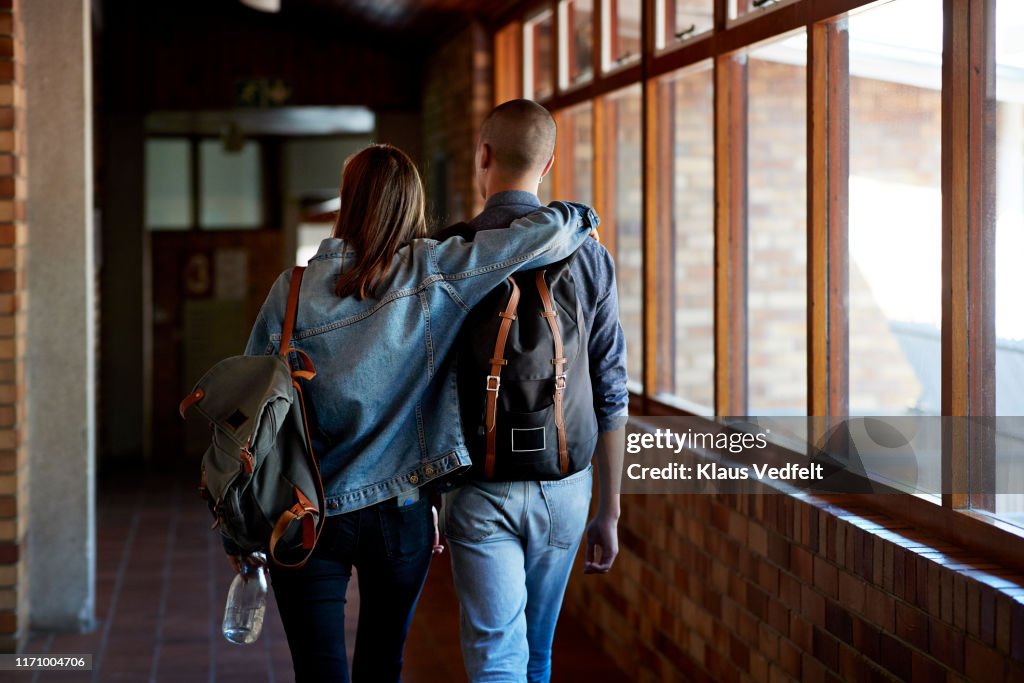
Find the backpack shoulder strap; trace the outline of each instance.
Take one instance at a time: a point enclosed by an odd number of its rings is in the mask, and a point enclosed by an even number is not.
[[[298,301],[302,278],[305,268],[301,266],[295,266],[292,271],[286,308],[283,321],[282,328],[280,346],[280,355],[287,356],[291,348],[291,344],[297,315]]]
[[[293,371],[291,376],[309,380],[317,375],[314,366],[308,355],[303,351],[292,346],[293,335],[298,309],[298,301],[302,278],[305,268],[301,266],[295,266],[292,272],[286,309],[283,321],[279,354],[286,358],[291,353],[295,353],[302,364],[302,369]]]

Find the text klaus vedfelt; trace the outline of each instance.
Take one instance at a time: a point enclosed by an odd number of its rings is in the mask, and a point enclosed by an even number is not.
[[[736,480],[747,479],[792,481],[797,480],[821,480],[823,476],[823,466],[817,463],[803,465],[792,463],[779,467],[756,463],[749,466],[727,466],[712,462],[692,465],[675,462],[669,462],[661,466],[652,467],[637,463],[630,463],[626,469],[627,477],[634,480],[688,480],[693,479],[716,480]],[[636,455],[647,450],[670,451],[678,454],[685,449],[703,449],[725,451],[735,454],[751,449],[764,449],[767,445],[767,433],[706,433],[689,430],[681,433],[666,429],[658,429],[653,432],[631,433],[627,435],[626,453]]]

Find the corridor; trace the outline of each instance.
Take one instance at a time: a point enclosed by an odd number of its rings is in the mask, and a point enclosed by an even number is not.
[[[285,636],[271,596],[261,638],[250,647],[230,644],[219,634],[224,602],[232,575],[203,501],[194,493],[198,465],[156,473],[125,473],[101,479],[98,500],[97,629],[87,634],[31,633],[23,652],[34,654],[93,654],[92,672],[42,672],[19,674],[0,672],[0,681],[43,683],[64,681],[106,683],[288,683],[294,680]],[[458,611],[446,554],[435,560],[417,610],[406,649],[405,683],[465,682],[458,642]],[[553,681],[589,680],[616,683],[629,681],[604,654],[595,650],[571,616],[564,614],[556,638]],[[355,583],[349,588],[349,614],[359,609]],[[348,620],[347,639],[350,653],[355,636],[354,619]]]

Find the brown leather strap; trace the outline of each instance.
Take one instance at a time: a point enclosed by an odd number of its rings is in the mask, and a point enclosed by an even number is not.
[[[279,349],[280,355],[287,356],[291,347],[292,337],[297,316],[298,302],[302,278],[305,268],[301,266],[295,266],[292,271],[287,304],[284,316]]]
[[[563,397],[565,386],[565,367],[567,360],[564,355],[563,340],[557,320],[557,315],[550,292],[544,277],[545,271],[541,270],[536,273],[536,285],[544,309],[541,315],[546,319],[552,334],[554,345],[554,357],[551,362],[555,367],[555,385],[553,397],[554,403],[554,417],[558,443],[560,470],[562,474],[568,474],[568,459],[566,435],[563,412]]]
[[[296,488],[297,502],[282,514],[275,525],[268,548],[271,559],[279,566],[286,568],[301,568],[313,553],[327,515],[327,501],[317,460],[312,446],[303,394],[297,379],[312,379],[316,374],[311,359],[302,351],[291,347],[290,343],[297,314],[298,297],[304,268],[297,266],[293,270],[280,344],[281,355],[286,356],[292,352],[296,353],[305,369],[292,372],[292,383],[299,406],[307,446],[305,454],[312,473],[319,502],[319,509]],[[277,544],[294,519],[301,519],[303,526],[303,547],[308,553],[298,562],[291,565],[278,560],[275,553]],[[318,517],[314,526],[312,512],[318,512]]]
[[[487,479],[492,479],[494,475],[496,452],[496,417],[497,401],[500,388],[501,368],[508,363],[504,357],[508,336],[512,323],[516,318],[516,314],[521,293],[516,283],[512,278],[507,278],[512,288],[509,300],[503,312],[498,314],[501,319],[491,360],[490,373],[486,380],[486,407],[485,411],[486,449],[484,474]]]
[[[179,406],[179,413],[182,418],[185,418],[186,411],[193,405],[201,400],[205,397],[205,391],[201,388],[197,388],[182,400]]]

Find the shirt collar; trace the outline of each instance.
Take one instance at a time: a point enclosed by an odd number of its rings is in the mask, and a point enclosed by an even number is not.
[[[485,203],[485,210],[508,205],[527,205],[539,208],[541,204],[536,194],[521,190],[510,190],[496,193],[490,196]]]

